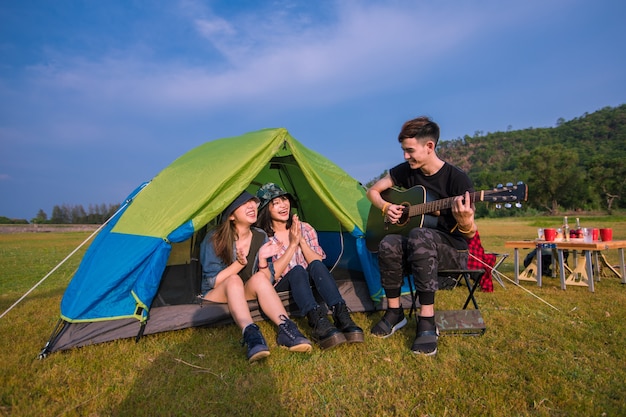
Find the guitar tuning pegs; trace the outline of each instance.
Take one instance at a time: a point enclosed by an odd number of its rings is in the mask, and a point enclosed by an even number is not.
[[[508,187],[512,187],[513,185],[514,184],[510,182],[505,185]]]
[[[509,203],[506,203],[505,206],[505,208],[509,209],[510,208],[513,206]]]
[[[502,185],[501,183],[497,185],[496,188],[503,188],[503,183]]]
[[[497,209],[501,209],[502,207],[502,205],[498,203],[498,204],[495,205],[496,210]]]
[[[523,182],[522,181],[518,181],[517,184],[518,185],[523,185]]]
[[[519,202],[518,201],[515,205],[516,208],[521,208],[522,206],[523,205]]]

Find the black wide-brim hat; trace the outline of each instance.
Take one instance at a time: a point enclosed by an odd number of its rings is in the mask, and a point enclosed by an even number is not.
[[[259,198],[244,190],[222,213],[222,223],[226,221],[235,210],[244,204],[253,199],[258,205],[260,202]]]

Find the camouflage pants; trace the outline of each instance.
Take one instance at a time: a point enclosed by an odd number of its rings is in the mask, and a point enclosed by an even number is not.
[[[445,242],[437,230],[426,228],[414,228],[409,233],[408,237],[396,234],[391,234],[384,237],[379,245],[378,259],[381,276],[381,283],[384,289],[399,289],[402,285],[404,276],[409,274],[413,275],[417,293],[434,292],[438,289],[437,269],[464,269],[467,265],[468,255],[467,251],[459,251]]]

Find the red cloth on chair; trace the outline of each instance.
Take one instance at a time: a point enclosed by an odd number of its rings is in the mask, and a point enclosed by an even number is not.
[[[473,237],[468,240],[469,257],[468,258],[468,269],[485,269],[485,274],[482,276],[480,284],[481,290],[485,292],[493,292],[492,269],[496,262],[496,255],[494,254],[486,253],[482,245],[478,231],[477,231]]]

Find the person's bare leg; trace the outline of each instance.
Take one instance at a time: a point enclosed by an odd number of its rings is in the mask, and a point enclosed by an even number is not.
[[[223,303],[227,303],[231,315],[236,324],[242,329],[245,329],[249,324],[254,323],[247,303],[245,287],[241,279],[238,275],[231,275],[208,293],[203,299],[215,302]]]
[[[267,316],[277,325],[281,324],[284,320],[280,316],[288,317],[288,314],[285,309],[280,298],[274,288],[265,275],[261,273],[257,273],[251,277],[245,285],[245,292],[246,298],[250,300],[257,299],[260,307]]]
[[[400,298],[398,297],[394,298],[387,298],[388,308],[399,308],[400,306]]]
[[[430,304],[432,305],[424,305],[420,306],[420,311],[419,316],[426,317],[433,317],[434,315],[434,304]]]
[[[245,287],[241,279],[238,275],[231,275],[222,282],[207,294],[204,298],[211,301],[218,302],[226,302],[232,317],[235,322],[243,331],[243,338],[247,346],[247,356],[249,361],[252,362],[262,359],[270,355],[269,349],[265,340],[258,326],[253,321],[247,301]]]

